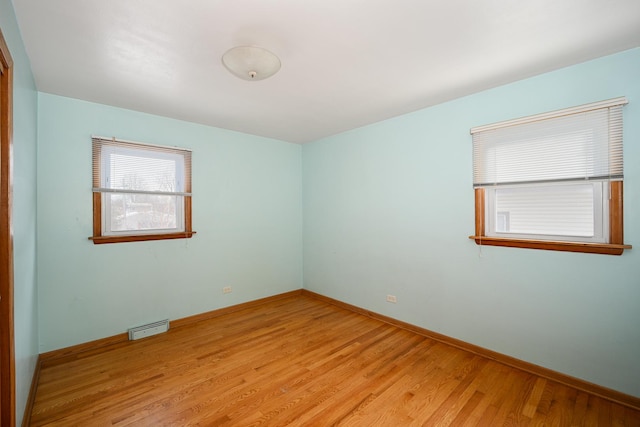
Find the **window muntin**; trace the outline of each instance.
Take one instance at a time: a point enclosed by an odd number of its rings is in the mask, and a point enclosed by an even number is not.
[[[108,243],[116,241],[148,240],[169,238],[190,237],[193,233],[191,229],[191,154],[189,150],[94,137],[93,141],[94,229],[93,243]]]

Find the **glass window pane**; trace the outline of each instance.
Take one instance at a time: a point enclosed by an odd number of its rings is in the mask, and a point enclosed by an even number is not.
[[[516,234],[530,234],[587,237],[594,237],[594,186],[590,183],[582,184],[511,187],[495,189],[495,231]]]
[[[162,230],[183,231],[180,223],[177,218],[181,210],[180,208],[184,202],[182,196],[155,195],[145,194],[121,194],[107,193],[108,203],[110,207],[110,231],[114,232],[133,231],[156,230]],[[178,223],[180,229],[176,228]]]

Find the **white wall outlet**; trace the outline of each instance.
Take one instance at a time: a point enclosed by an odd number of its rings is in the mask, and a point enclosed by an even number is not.
[[[223,287],[223,294],[227,294],[232,292],[232,287],[230,286],[226,286],[228,287]]]
[[[387,295],[386,297],[386,301],[392,303],[397,303],[397,299],[395,295]]]

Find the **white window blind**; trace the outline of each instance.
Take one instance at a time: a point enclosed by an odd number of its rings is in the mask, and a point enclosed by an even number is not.
[[[621,180],[623,176],[622,133],[622,106],[628,102],[625,97],[615,99],[559,111],[472,129],[473,141],[473,163],[474,187],[523,183],[551,182],[594,179]]]
[[[92,137],[93,151],[93,192],[115,192],[124,193],[128,192],[190,196],[191,186],[191,151],[183,148],[165,147],[120,140],[112,138]]]

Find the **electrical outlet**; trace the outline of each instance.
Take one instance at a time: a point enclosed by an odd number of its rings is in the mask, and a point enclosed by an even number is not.
[[[395,295],[387,295],[386,297],[386,301],[392,303],[397,303],[397,299]]]
[[[226,286],[228,287],[223,287],[223,293],[226,294],[231,293],[232,291],[232,287],[230,286]]]

